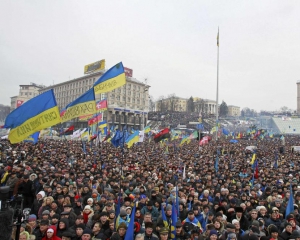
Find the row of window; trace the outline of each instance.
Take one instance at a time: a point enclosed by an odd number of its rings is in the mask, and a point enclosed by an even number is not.
[[[91,79],[87,79],[80,81],[76,81],[76,82],[65,85],[64,85],[57,87],[57,90],[60,91],[64,91],[69,89],[73,89],[79,87],[89,85],[93,85],[95,83],[96,79],[97,78],[89,78]]]
[[[26,92],[20,92],[20,96],[33,96],[34,97],[38,95],[38,93]]]

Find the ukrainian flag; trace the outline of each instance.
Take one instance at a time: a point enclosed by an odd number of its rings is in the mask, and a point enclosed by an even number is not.
[[[95,114],[96,112],[95,96],[93,88],[92,88],[71,103],[70,103],[66,106],[66,110],[65,112],[61,117],[62,122],[65,122],[70,120],[84,115]]]
[[[100,122],[98,124],[98,128],[100,129],[107,128],[107,122],[105,121]]]
[[[169,227],[170,227],[166,217],[165,211],[162,205],[161,207],[162,219],[165,227],[169,229]]]
[[[89,130],[87,127],[85,130],[81,132],[81,139],[85,139],[84,138],[88,139],[89,137]]]
[[[190,139],[189,136],[187,136],[181,140],[180,145],[180,146],[184,144],[184,143],[188,143],[186,144],[190,143]]]
[[[146,134],[146,133],[150,132],[151,128],[150,130],[150,126],[146,126],[144,129],[144,133]]]
[[[8,138],[12,144],[17,143],[22,141],[32,134],[37,132],[41,130],[52,126],[57,124],[61,122],[59,110],[57,106],[56,100],[54,96],[53,89],[50,90],[31,99],[20,106],[10,113],[7,117],[5,121],[5,128],[11,128]]]
[[[122,62],[120,62],[111,68],[97,80],[94,84],[94,90],[95,94],[104,93],[108,92],[112,90],[120,87],[126,84],[126,79],[124,69]]]
[[[126,143],[129,149],[134,143],[135,143],[139,141],[139,131],[136,131],[136,132],[132,134],[126,139]]]

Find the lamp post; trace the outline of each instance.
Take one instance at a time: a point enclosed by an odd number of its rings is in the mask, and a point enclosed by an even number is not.
[[[142,104],[143,108],[142,113],[142,119],[143,117],[142,122],[142,129],[140,130],[143,130],[145,126],[143,125],[145,125],[144,120],[145,122],[144,113],[145,109],[146,105],[145,107],[146,103],[146,101],[145,99],[143,106]],[[145,86],[143,94],[144,93],[145,95],[145,92],[149,91],[148,90],[148,88],[149,87]],[[145,82],[147,80],[146,78]]]

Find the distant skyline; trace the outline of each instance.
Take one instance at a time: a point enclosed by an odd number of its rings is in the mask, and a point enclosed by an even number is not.
[[[0,71],[1,75],[0,104],[10,105],[10,97],[18,94],[20,84],[28,84],[32,82],[48,86],[83,76],[83,66],[101,59],[106,59],[106,69],[121,61],[127,67],[133,69],[133,76],[140,81],[146,79],[151,87],[149,92],[155,99],[174,93],[178,96],[186,98],[190,96],[216,100],[217,60],[217,31],[220,27],[219,104],[223,100],[229,105],[248,107],[257,111],[264,110],[273,111],[285,106],[296,111],[297,105],[297,81],[300,81],[300,31],[298,31],[300,19],[300,2],[295,0],[287,1],[272,0],[258,1],[204,1],[188,0],[140,1],[132,0],[122,1],[112,0],[108,1],[92,0],[88,2],[59,0],[47,1],[14,1],[2,0],[0,4]]]

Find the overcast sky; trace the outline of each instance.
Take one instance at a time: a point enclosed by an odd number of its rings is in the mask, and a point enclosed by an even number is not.
[[[278,0],[224,1],[140,0],[74,1],[54,0],[49,1],[37,0],[11,1],[1,0],[0,5],[0,103],[10,105],[10,97],[18,94],[20,84],[27,84],[31,82],[47,85],[55,84],[82,76],[84,65],[102,59],[106,59],[106,69],[121,61],[127,67],[132,68],[134,77],[142,81],[146,78],[151,86],[150,93],[155,99],[162,95],[166,96],[173,93],[181,97],[195,96],[215,100],[216,96],[217,64],[217,51],[216,38],[219,25],[220,30],[219,103],[223,100],[228,104],[258,110],[276,110],[283,106],[296,109],[297,94],[296,83],[300,78],[300,1],[284,1]]]

